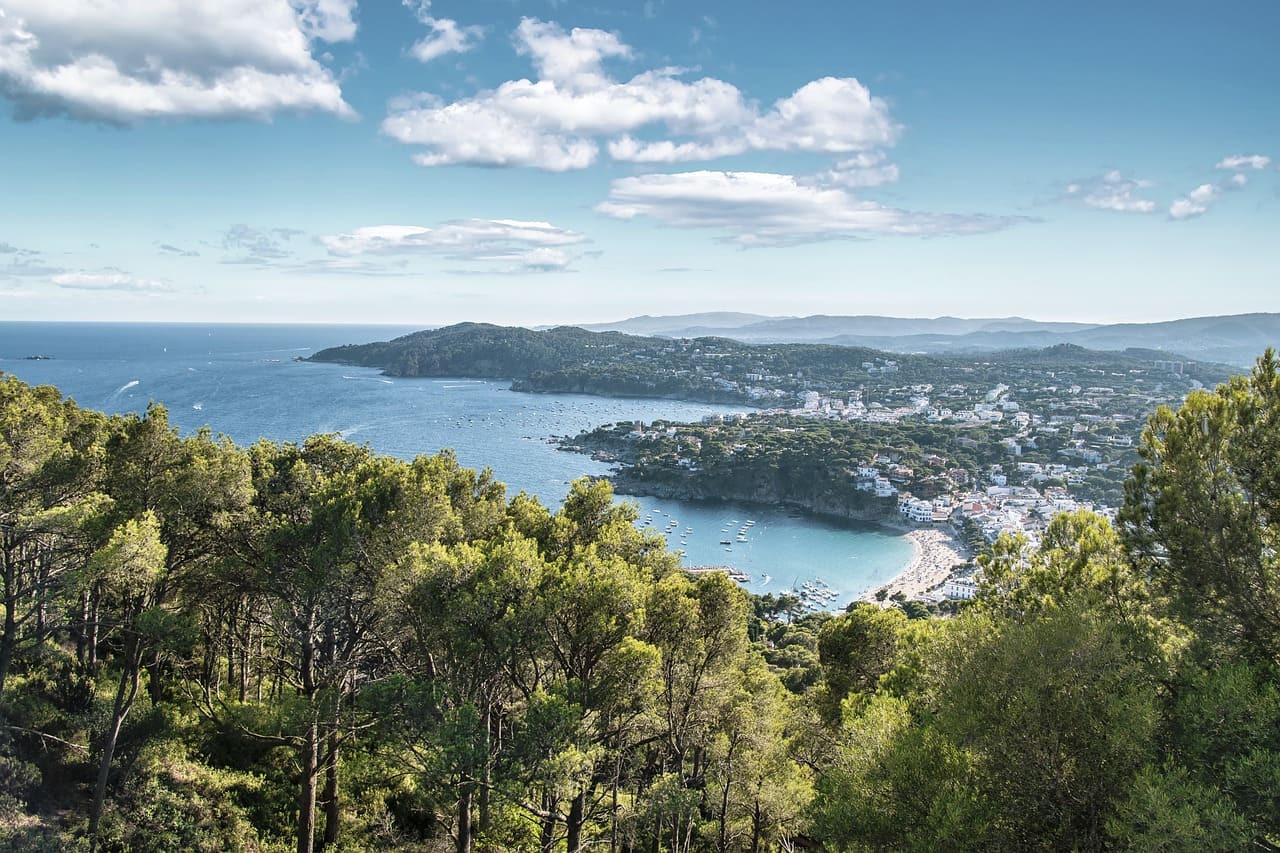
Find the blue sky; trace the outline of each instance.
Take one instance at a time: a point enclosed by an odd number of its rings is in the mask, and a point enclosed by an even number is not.
[[[1006,316],[1105,322],[1280,309],[1280,61],[1275,50],[1280,4],[1257,2],[715,3],[480,0],[0,0],[0,318],[19,319],[552,323],[710,310],[768,313]]]

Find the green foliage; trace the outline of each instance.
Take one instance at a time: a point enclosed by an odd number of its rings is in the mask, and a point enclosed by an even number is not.
[[[1249,823],[1231,807],[1228,799],[1212,788],[1195,783],[1183,767],[1145,768],[1137,775],[1127,796],[1118,805],[1113,816],[1107,819],[1106,830],[1114,840],[1116,848],[1124,850],[1196,853],[1200,851],[1243,851],[1253,847]]]
[[[723,574],[686,575],[658,535],[635,528],[636,512],[603,481],[576,481],[556,512],[460,465],[448,452],[403,463],[329,436],[242,449],[204,433],[179,436],[160,407],[119,419],[83,412],[54,392],[0,378],[0,560],[5,592],[0,677],[0,845],[32,850],[83,848],[92,833],[100,850],[404,850],[767,849],[1131,850],[1270,849],[1280,842],[1280,693],[1275,509],[1280,471],[1280,381],[1270,354],[1252,375],[1153,416],[1118,529],[1088,512],[1055,517],[1038,548],[1007,538],[983,557],[980,601],[955,612],[882,599],[838,614],[801,614],[794,596],[749,597]],[[891,449],[908,460],[946,439],[929,432],[855,435],[824,426],[782,445],[766,438],[738,451],[708,431],[699,458],[742,484],[769,482],[807,500],[827,500],[858,453]],[[796,445],[836,461],[823,467],[790,454]],[[516,351],[493,339],[493,365]]]
[[[1151,419],[1139,450],[1143,461],[1134,470],[1127,492],[1123,522],[1128,548],[1143,571],[1148,572],[1169,595],[1178,615],[1214,646],[1261,660],[1280,661],[1280,556],[1277,551],[1280,522],[1280,371],[1274,351],[1266,352],[1249,378],[1237,377],[1214,391],[1193,392],[1176,412],[1162,407]]]
[[[214,769],[189,756],[180,742],[162,740],[151,743],[138,759],[126,785],[118,792],[114,806],[105,818],[100,846],[103,851],[260,851],[286,849],[284,845],[263,841],[250,819],[251,810],[245,806],[261,794],[262,779],[246,774]]]
[[[824,717],[830,722],[837,722],[841,715],[841,704],[852,693],[868,693],[875,690],[879,678],[893,668],[900,627],[905,620],[903,612],[893,608],[884,609],[870,604],[863,604],[827,622],[818,635],[818,650],[823,669],[823,686],[817,701]]]

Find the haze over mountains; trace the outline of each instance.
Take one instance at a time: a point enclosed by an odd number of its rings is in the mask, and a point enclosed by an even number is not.
[[[710,312],[669,316],[639,316],[616,322],[581,325],[584,329],[670,337],[720,336],[751,343],[823,343],[860,346],[896,352],[946,353],[979,352],[1045,347],[1065,342],[1096,350],[1149,349],[1201,360],[1248,366],[1268,347],[1280,348],[1280,313],[1260,313],[1192,318],[1152,323],[1098,324],[1038,321],[1019,317],[993,318],[901,318],[867,315],[843,316],[774,317],[732,312]]]

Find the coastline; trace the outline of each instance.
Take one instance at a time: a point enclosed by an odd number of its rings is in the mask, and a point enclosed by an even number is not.
[[[889,597],[901,592],[908,600],[921,598],[927,591],[945,581],[955,566],[970,561],[966,550],[958,538],[948,526],[921,528],[908,528],[895,526],[894,529],[906,531],[904,535],[912,544],[914,551],[912,560],[896,575],[888,581],[864,592],[857,600],[875,602],[875,593],[882,589],[887,590]]]
[[[657,484],[647,483],[643,486],[616,476],[608,478],[614,483],[617,494],[702,502],[720,500],[778,508],[784,507],[839,524],[870,527],[901,535],[912,544],[913,557],[901,570],[886,582],[873,585],[852,600],[876,602],[875,593],[884,588],[890,596],[901,592],[909,600],[922,598],[928,591],[944,582],[956,566],[970,562],[972,556],[950,524],[922,527],[907,522],[896,512],[858,512],[845,507],[843,512],[830,507],[828,511],[790,501],[772,501],[747,498],[708,498],[676,489],[653,488]]]

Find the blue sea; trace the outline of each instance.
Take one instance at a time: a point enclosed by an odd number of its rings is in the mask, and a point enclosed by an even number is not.
[[[508,381],[386,377],[371,369],[295,361],[327,346],[389,339],[416,329],[384,326],[40,323],[0,322],[0,370],[33,384],[52,384],[83,406],[110,412],[141,412],[152,400],[166,405],[172,423],[187,432],[206,425],[244,445],[260,438],[296,441],[316,432],[333,432],[383,453],[407,459],[450,447],[465,466],[491,468],[512,494],[524,490],[551,506],[558,506],[573,478],[608,473],[608,466],[583,455],[559,450],[552,440],[603,424],[634,420],[696,420],[707,414],[737,411],[732,407],[681,402],[513,392]],[[820,580],[840,594],[829,602],[833,609],[893,576],[911,559],[912,546],[901,536],[874,528],[839,524],[774,507],[628,498],[639,505],[640,521],[664,533],[672,548],[684,551],[686,565],[729,565],[748,572],[752,592],[783,592],[807,581]]]

